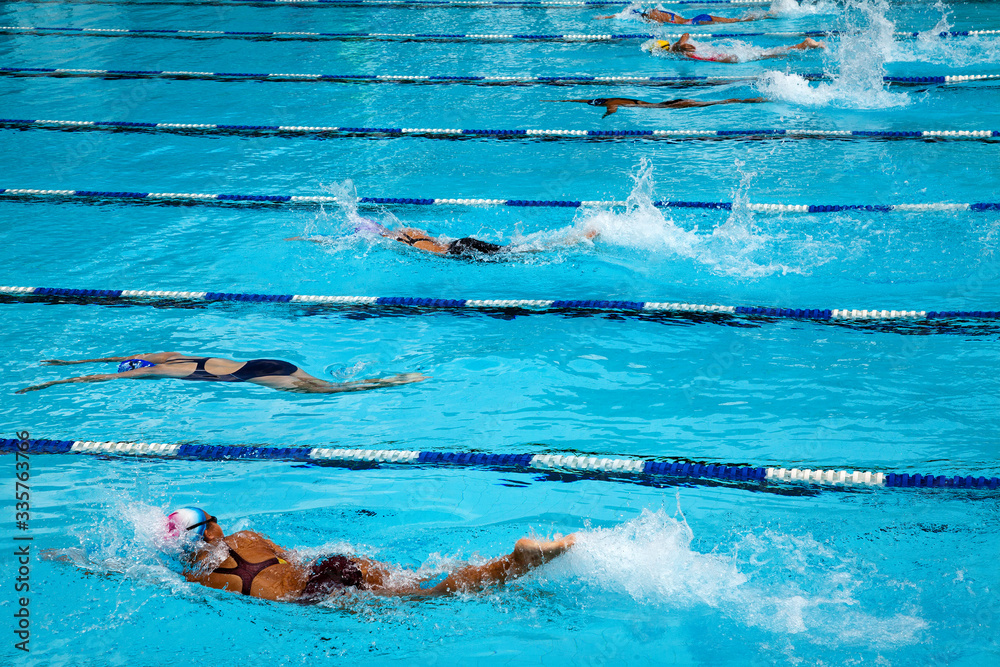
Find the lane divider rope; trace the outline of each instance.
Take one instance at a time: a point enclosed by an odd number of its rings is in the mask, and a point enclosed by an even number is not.
[[[287,41],[304,40],[328,40],[341,41],[367,39],[383,40],[388,39],[418,40],[481,41],[501,41],[514,40],[566,42],[647,40],[653,38],[678,39],[685,33],[558,34],[528,34],[474,33],[462,34],[440,33],[326,32],[296,31],[245,31],[153,28],[137,28],[131,29],[28,26],[0,26],[0,33],[14,34],[23,33],[43,33],[122,37],[144,36],[190,38],[194,37],[252,39],[279,38]],[[715,33],[689,33],[691,37],[701,39],[764,37],[831,37],[843,35],[844,31],[813,30],[809,31]],[[1000,35],[1000,30],[969,30],[928,33],[941,38],[958,37]],[[918,32],[898,31],[893,34],[898,37],[919,37],[922,33]]]
[[[36,189],[0,188],[0,201],[22,198],[73,198],[151,202],[218,203],[298,204],[337,203],[338,199],[333,196],[222,194]],[[976,212],[1000,210],[1000,202],[955,203],[938,202],[934,203],[872,204],[779,204],[749,203],[742,206],[745,210],[764,213],[831,213],[847,211],[887,212]],[[568,208],[624,206],[625,202],[612,200],[536,200],[449,198],[359,197],[351,203],[382,206],[397,205],[503,206],[516,207]],[[680,208],[734,210],[733,202],[709,202],[664,200],[652,202],[653,206],[660,208]]]
[[[694,85],[700,82],[720,83],[758,80],[761,75],[699,76],[571,75],[442,75],[263,73],[106,69],[21,67],[0,67],[0,74],[23,76],[68,77],[88,77],[134,79],[148,78],[213,80],[228,81],[235,80],[361,82],[394,82],[500,84],[620,84],[625,83],[663,85],[677,84]],[[883,76],[883,83],[917,85],[1000,80],[1000,73],[980,74],[923,76]],[[829,80],[829,76],[822,73],[806,73],[799,75],[810,81]]]
[[[1000,311],[933,311],[893,309],[799,309],[773,307],[696,304],[677,302],[649,302],[609,300],[493,299],[469,299],[406,297],[342,296],[209,292],[197,291],[126,290],[53,288],[22,286],[0,286],[0,293],[18,297],[67,297],[90,301],[118,300],[141,301],[154,300],[158,302],[229,301],[259,303],[327,304],[343,306],[373,306],[442,309],[482,309],[511,308],[541,310],[560,310],[694,313],[734,317],[757,316],[820,321],[843,320],[869,320],[1000,319]]]
[[[0,118],[0,127],[27,129],[89,129],[109,131],[134,131],[139,132],[158,131],[183,133],[208,132],[256,136],[266,133],[351,135],[384,138],[402,135],[453,138],[460,136],[471,136],[501,138],[532,137],[599,138],[699,138],[708,137],[738,139],[750,137],[825,138],[842,139],[848,138],[901,139],[978,139],[1000,137],[1000,130],[911,130],[907,131],[873,130],[774,129],[770,128],[722,130],[576,130],[554,129],[477,129],[431,128],[311,126],[199,123],[181,123],[122,121],[88,121],[41,119],[14,119]]]
[[[32,440],[28,440],[28,454],[81,454],[205,460],[275,460],[321,462],[407,464],[460,467],[478,466],[528,469],[532,470],[609,473],[613,475],[657,476],[751,483],[777,482],[825,486],[906,488],[904,487],[996,490],[1000,484],[998,477],[963,475],[947,476],[943,475],[823,469],[759,467],[590,456],[539,454],[491,454],[487,453],[292,447],[225,446],[108,441]],[[9,453],[17,451],[20,440],[0,439],[0,452]]]

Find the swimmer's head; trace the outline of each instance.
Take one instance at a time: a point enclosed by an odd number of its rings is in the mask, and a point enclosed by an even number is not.
[[[139,368],[150,367],[154,366],[157,364],[141,359],[128,359],[128,360],[120,362],[117,373],[122,373]]]
[[[671,45],[669,41],[663,40],[655,40],[654,48],[665,50],[669,50]]]
[[[386,231],[386,227],[372,220],[365,218],[360,218],[354,229],[355,233],[360,234],[365,234],[376,235],[381,234]]]
[[[183,507],[171,513],[167,518],[166,532],[169,539],[203,539],[207,525],[216,521],[216,517],[210,515],[201,508],[193,507]]]

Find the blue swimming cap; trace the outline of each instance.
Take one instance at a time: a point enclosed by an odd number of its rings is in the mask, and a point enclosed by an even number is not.
[[[139,368],[155,366],[157,364],[141,359],[131,359],[120,362],[117,373],[122,373]]]
[[[172,538],[183,537],[187,535],[199,539],[203,538],[208,520],[213,517],[199,507],[183,507],[171,513],[167,518],[167,535]]]

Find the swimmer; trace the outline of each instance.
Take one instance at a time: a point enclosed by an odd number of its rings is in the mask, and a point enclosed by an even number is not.
[[[466,259],[500,258],[514,253],[535,250],[535,248],[520,250],[511,245],[500,245],[487,242],[471,237],[452,239],[444,236],[434,237],[426,231],[409,227],[393,230],[365,219],[365,225],[358,230],[374,231],[382,236],[415,248],[440,255],[446,255]],[[595,229],[591,228],[579,234],[571,234],[551,245],[572,245],[585,239],[590,241],[600,233]],[[328,241],[328,237],[320,236],[304,237],[296,236],[284,240],[305,240],[317,243]]]
[[[209,587],[273,601],[316,602],[352,591],[367,591],[380,596],[436,596],[476,592],[511,581],[567,551],[576,542],[573,534],[554,541],[542,541],[526,538],[517,541],[512,552],[481,565],[467,565],[454,569],[441,581],[434,583],[441,575],[421,580],[414,574],[368,558],[339,555],[328,556],[312,562],[303,562],[294,551],[281,547],[257,532],[244,530],[226,536],[215,518],[199,508],[187,507],[173,512],[167,519],[167,539],[184,539],[188,550],[183,559],[186,579]]]
[[[707,14],[701,14],[689,19],[666,10],[654,9],[643,11],[636,9],[630,9],[630,15],[639,15],[643,20],[662,24],[666,23],[678,25],[693,25],[698,26],[716,24],[727,24],[752,21],[763,19],[774,18],[774,15],[769,12],[765,13],[749,13],[739,18],[730,18],[715,16]],[[617,18],[618,14],[594,17],[598,19],[610,19]]]
[[[119,363],[118,372],[74,377],[46,382],[19,390],[17,394],[40,390],[57,384],[99,382],[121,379],[148,379],[171,378],[185,380],[224,382],[247,382],[289,392],[322,394],[361,391],[417,382],[428,378],[418,373],[408,373],[348,382],[333,383],[313,377],[293,364],[281,360],[258,359],[242,362],[222,358],[190,356],[175,352],[164,352],[72,361],[54,359],[42,361],[42,365],[55,366],[89,363]]]
[[[676,99],[655,103],[627,98],[600,98],[588,100],[584,99],[564,100],[545,100],[553,102],[572,102],[583,103],[597,107],[605,107],[606,111],[601,118],[603,118],[615,113],[621,107],[653,108],[658,109],[677,109],[696,108],[728,104],[751,103],[763,103],[768,101],[765,97],[755,98],[732,98],[721,100],[702,101],[693,99]]]
[[[738,56],[731,54],[718,54],[711,56],[701,56],[696,53],[696,46],[690,42],[690,34],[685,32],[680,39],[672,44],[664,40],[656,40],[653,49],[672,52],[694,60],[728,63],[734,63],[741,62]],[[786,56],[791,50],[806,50],[826,47],[825,42],[818,42],[809,37],[798,44],[776,48],[754,58],[756,60],[778,58]]]

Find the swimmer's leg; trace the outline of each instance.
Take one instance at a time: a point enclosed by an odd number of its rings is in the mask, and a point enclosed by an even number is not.
[[[339,394],[355,391],[367,391],[371,389],[379,389],[426,380],[428,376],[417,373],[401,373],[380,378],[369,378],[365,380],[355,380],[351,382],[328,382],[312,376],[300,369],[291,375],[273,375],[256,378],[246,381],[283,391],[289,391],[301,394]]]
[[[398,374],[380,378],[371,378],[362,380],[338,383],[333,383],[314,377],[300,369],[291,375],[285,376],[265,376],[251,379],[246,381],[279,390],[301,393],[330,394],[363,391],[418,382],[429,378],[419,373],[410,373]]]
[[[492,560],[482,566],[469,565],[452,572],[448,577],[435,587],[411,594],[436,596],[462,592],[477,592],[493,585],[502,585],[522,576],[541,565],[564,553],[575,543],[575,533],[554,541],[540,541],[528,538],[519,539],[511,554]]]
[[[760,97],[756,98],[730,98],[722,100],[707,100],[683,99],[671,100],[654,104],[647,104],[643,106],[651,108],[670,108],[674,109],[697,108],[728,104],[749,103],[759,103],[768,102],[767,98]]]

